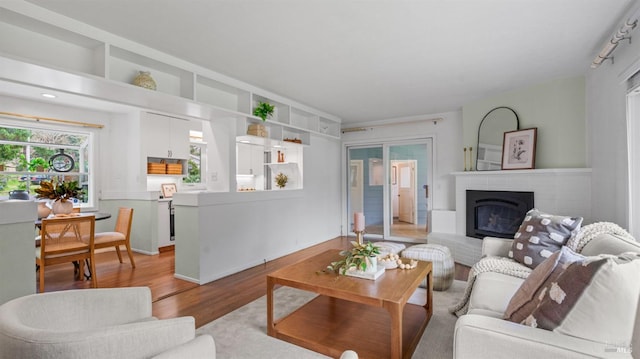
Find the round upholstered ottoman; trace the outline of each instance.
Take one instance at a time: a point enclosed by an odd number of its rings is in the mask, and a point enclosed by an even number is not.
[[[445,246],[434,244],[420,244],[411,246],[401,252],[401,257],[406,258],[432,262],[433,278],[433,290],[440,291],[445,291],[450,287],[454,279],[454,261],[449,249]],[[426,277],[420,285],[421,287],[426,288],[427,284]]]

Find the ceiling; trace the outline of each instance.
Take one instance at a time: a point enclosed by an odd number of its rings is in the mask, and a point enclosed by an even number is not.
[[[413,0],[182,0],[26,0],[32,3],[99,28],[342,118],[344,123],[353,123],[402,118],[459,110],[464,104],[512,89],[560,78],[586,74],[593,58],[616,28],[624,14],[640,0]]]

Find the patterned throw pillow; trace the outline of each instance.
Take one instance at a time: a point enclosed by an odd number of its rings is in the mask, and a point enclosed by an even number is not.
[[[534,269],[525,280],[511,299],[504,314],[503,318],[517,323],[521,323],[535,310],[539,303],[538,297],[543,289],[548,283],[556,281],[559,276],[571,263],[582,260],[586,257],[576,253],[564,245],[561,250],[553,254]]]
[[[556,281],[547,281],[538,297],[539,305],[525,320],[523,324],[601,343],[629,346],[632,338],[637,304],[640,293],[640,282],[637,277],[640,272],[640,253],[628,252],[618,256],[606,255],[587,257],[582,261],[571,263]]]
[[[536,209],[531,209],[526,215],[521,225],[515,235],[511,250],[508,256],[518,262],[533,269],[566,244],[569,239],[577,233],[583,221],[583,217],[569,217],[552,215],[540,212]]]

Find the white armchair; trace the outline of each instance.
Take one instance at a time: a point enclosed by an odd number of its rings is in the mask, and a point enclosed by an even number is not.
[[[161,320],[152,317],[151,294],[147,287],[92,289],[73,290],[30,295],[15,299],[0,306],[0,359],[9,358],[152,358],[215,358],[215,344],[212,337],[205,335],[195,338],[195,322],[193,317],[183,317]]]

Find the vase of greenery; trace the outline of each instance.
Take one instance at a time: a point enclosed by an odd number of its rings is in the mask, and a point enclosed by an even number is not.
[[[355,241],[351,241],[352,247],[351,249],[341,251],[340,255],[344,257],[338,261],[333,262],[326,268],[329,270],[343,275],[350,271],[373,272],[377,272],[377,257],[380,253],[380,248],[372,243],[368,242],[361,244]]]
[[[44,198],[52,201],[52,210],[54,214],[67,214],[73,212],[73,203],[72,199],[77,198],[84,192],[79,186],[77,181],[59,181],[54,178],[52,181],[41,181],[39,188],[35,189],[37,199],[38,198]]]
[[[259,102],[257,106],[254,109],[253,114],[258,117],[259,117],[264,121],[266,121],[267,117],[271,117],[273,114],[275,107],[275,106],[270,104],[266,102]]]

